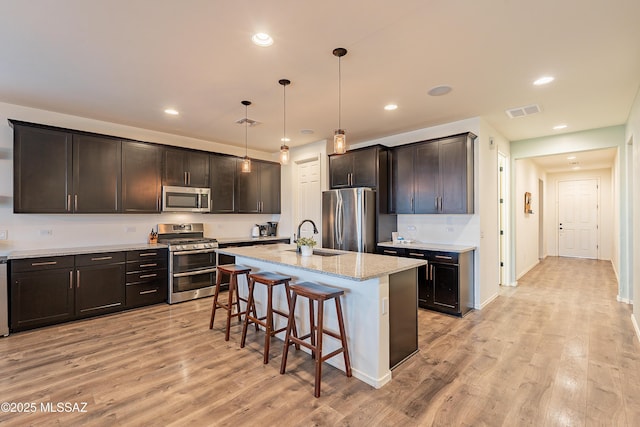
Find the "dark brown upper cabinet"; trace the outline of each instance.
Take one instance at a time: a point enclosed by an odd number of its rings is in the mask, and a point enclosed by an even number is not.
[[[379,146],[377,146],[353,150],[341,155],[333,154],[329,156],[330,180],[330,188],[334,189],[356,187],[363,187],[376,188],[378,184],[380,157],[380,153],[386,150]]]
[[[201,187],[209,187],[209,153],[201,152],[186,149],[174,148],[165,148],[164,163],[163,185],[176,186]]]
[[[14,213],[119,213],[121,202],[121,141],[113,138],[83,134],[76,134],[62,130],[35,126],[11,120],[14,130]]]
[[[392,196],[391,210],[398,214],[470,214],[474,212],[474,187],[473,142],[476,136],[470,133],[396,147],[393,151],[392,172]]]
[[[141,142],[123,141],[122,146],[122,211],[126,213],[157,213],[161,211],[161,195],[162,157],[163,149],[156,145]]]
[[[235,199],[236,185],[236,166],[237,158],[232,156],[210,154],[210,178],[211,200],[211,213],[232,213],[236,211]]]
[[[281,211],[280,201],[281,191],[281,168],[279,163],[252,160],[252,170],[249,174],[241,172],[242,159],[237,157],[236,164],[236,208],[238,213],[260,213],[279,214]]]

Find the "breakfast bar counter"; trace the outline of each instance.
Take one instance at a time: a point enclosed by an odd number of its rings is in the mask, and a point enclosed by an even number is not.
[[[251,267],[253,272],[268,271],[291,276],[292,283],[310,281],[342,289],[345,293],[341,299],[353,374],[357,378],[378,389],[391,380],[391,369],[417,351],[417,268],[426,263],[422,260],[384,256],[375,254],[316,249],[313,256],[300,256],[295,245],[277,244],[278,245],[239,247],[218,249],[218,253],[234,256],[237,263]],[[299,304],[296,308],[297,325],[305,325],[298,333],[302,334],[308,332],[308,309],[305,304]],[[328,329],[337,330],[336,311],[331,307],[325,307],[325,323]],[[287,309],[284,287],[274,291],[274,308]],[[254,291],[259,316],[266,300],[266,290],[259,285]],[[324,346],[328,353],[338,348],[339,343],[330,338],[325,338]],[[326,362],[344,371],[343,358],[330,358]],[[286,326],[286,320],[275,315],[276,329]],[[240,280],[239,285],[241,295],[247,293],[247,282]],[[284,332],[277,336],[284,340]]]

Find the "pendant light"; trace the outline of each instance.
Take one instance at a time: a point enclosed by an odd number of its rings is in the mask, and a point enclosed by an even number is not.
[[[245,125],[245,155],[242,161],[241,170],[242,173],[251,173],[251,161],[248,156],[248,106],[251,105],[251,102],[246,100],[241,102],[245,107],[245,121],[244,119]]]
[[[290,80],[286,79],[279,80],[279,84],[283,86],[283,131],[282,144],[280,148],[280,162],[282,165],[286,165],[289,163],[289,159],[290,155],[289,148],[286,144],[287,139],[286,136],[286,86],[290,84]]]
[[[335,130],[334,135],[334,154],[342,154],[346,153],[346,139],[345,130],[341,128],[341,57],[347,54],[347,50],[343,48],[337,48],[332,51],[334,56],[338,57],[339,69],[339,94],[338,123],[338,129]]]

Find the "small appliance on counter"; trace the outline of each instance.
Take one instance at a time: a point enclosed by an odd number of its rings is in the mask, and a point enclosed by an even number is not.
[[[269,221],[268,223],[267,221],[267,236],[277,236],[277,230],[278,222],[273,221]]]
[[[252,227],[251,237],[259,237],[260,235],[260,226],[257,224]]]
[[[265,224],[260,224],[259,227],[259,233],[261,237],[263,237],[267,236],[267,225]]]

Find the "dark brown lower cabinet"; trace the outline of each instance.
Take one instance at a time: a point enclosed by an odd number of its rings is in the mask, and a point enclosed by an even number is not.
[[[166,302],[168,293],[168,281],[167,262],[168,258],[167,249],[158,249],[156,250],[148,250],[128,251],[126,255],[126,291],[125,299],[127,308],[137,307],[159,303]]]
[[[125,276],[125,254],[121,252],[76,255],[75,287],[76,313],[76,317],[87,317],[122,310],[125,302],[124,280]]]

